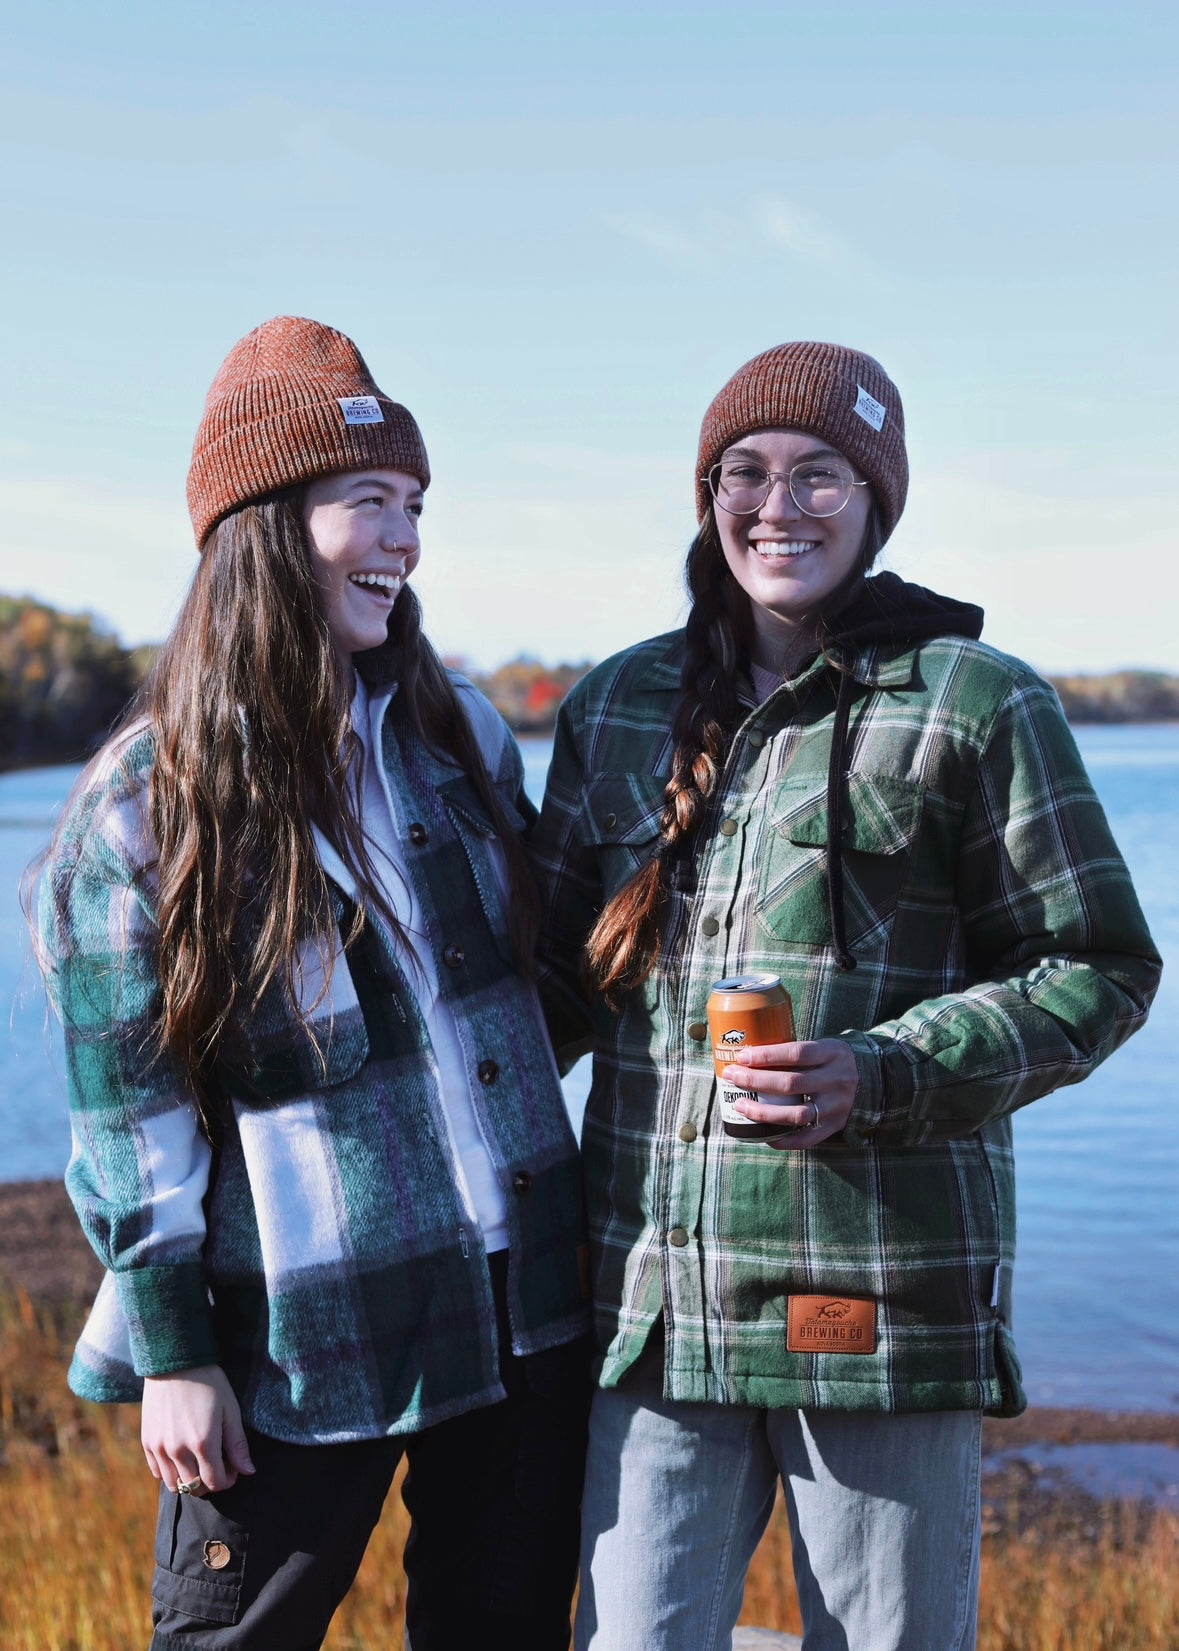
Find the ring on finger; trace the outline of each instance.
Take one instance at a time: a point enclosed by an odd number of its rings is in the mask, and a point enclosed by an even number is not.
[[[819,1110],[816,1102],[812,1096],[804,1094],[800,1096],[800,1100],[809,1106],[814,1116],[806,1123],[801,1127],[808,1129],[817,1127],[819,1123]]]
[[[205,1489],[204,1481],[199,1475],[193,1479],[186,1481],[177,1480],[176,1493],[183,1496],[191,1496]]]

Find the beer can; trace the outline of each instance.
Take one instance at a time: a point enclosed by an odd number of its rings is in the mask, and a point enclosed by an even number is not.
[[[784,1134],[789,1126],[752,1121],[735,1109],[738,1100],[760,1100],[756,1092],[723,1083],[719,1076],[726,1065],[740,1061],[744,1051],[765,1045],[795,1041],[795,1029],[790,997],[777,976],[768,973],[740,975],[716,981],[711,990],[707,1010],[723,1129],[729,1136],[760,1141]]]

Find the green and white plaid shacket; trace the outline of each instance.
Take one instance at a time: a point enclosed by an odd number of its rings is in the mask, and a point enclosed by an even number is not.
[[[325,1055],[322,1064],[276,990],[249,1028],[250,1059],[225,1081],[235,1109],[211,1175],[211,1155],[185,1090],[149,1051],[158,1005],[153,855],[144,815],[153,741],[143,732],[107,757],[73,807],[41,891],[41,935],[50,960],[48,987],[64,1024],[75,1146],[66,1181],[87,1234],[109,1273],[75,1355],[70,1381],[83,1397],[135,1400],[142,1375],[222,1363],[251,1425],[271,1436],[308,1444],[409,1432],[502,1398],[493,1302],[480,1229],[463,1200],[434,1057],[413,985],[384,926],[375,918],[347,957],[337,948],[329,996],[312,1009],[324,979],[315,947],[302,958],[302,992]],[[420,825],[404,848],[441,988],[453,1011],[480,1125],[507,1203],[510,1244],[508,1294],[515,1350],[526,1354],[570,1340],[588,1327],[577,1256],[584,1229],[576,1151],[536,993],[513,969],[503,880],[486,811],[467,777],[413,740],[394,697],[382,723],[382,762],[404,818]],[[460,694],[510,818],[530,819],[518,749],[492,707],[459,678]],[[339,892],[336,915],[345,926],[348,906]]]
[[[827,782],[836,687],[821,659],[745,717],[695,845],[694,889],[671,896],[658,972],[614,1012],[581,1002],[577,963],[595,914],[654,852],[672,756],[670,729],[680,683],[682,632],[643,643],[598,667],[573,690],[561,712],[548,791],[534,845],[546,885],[548,1002],[558,1044],[592,1037],[595,1073],[582,1136],[604,1386],[621,1381],[663,1316],[666,1396],[687,1401],[891,1411],[962,1407],[1014,1414],[1025,1405],[1010,1330],[1015,1207],[1010,1116],[1018,1107],[1084,1077],[1143,1022],[1161,967],[1137,900],[1052,689],[1021,663],[959,636],[906,647],[869,647],[857,657],[844,800],[844,903],[854,971],[835,964],[826,886]],[[843,1139],[785,1153],[725,1136],[719,1122],[704,1007],[714,980],[748,970],[778,973],[793,999],[799,1038],[844,1037],[856,1053],[859,1095]],[[788,1301],[792,1295],[838,1295],[874,1301],[879,1345],[871,1355],[787,1350]]]

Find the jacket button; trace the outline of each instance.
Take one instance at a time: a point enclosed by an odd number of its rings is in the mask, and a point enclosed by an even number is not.
[[[687,1230],[682,1227],[674,1227],[669,1232],[668,1237],[670,1244],[675,1247],[680,1248],[686,1247],[689,1241],[689,1236]]]
[[[427,830],[421,822],[414,822],[409,825],[408,834],[410,842],[416,846],[421,846],[427,843],[429,839]]]
[[[704,1042],[708,1035],[708,1028],[706,1023],[697,1021],[689,1024],[687,1029],[689,1038],[697,1042]]]
[[[617,824],[617,815],[614,813],[610,813],[605,816],[603,823],[604,827],[609,830],[613,829]]]
[[[491,1059],[485,1059],[478,1064],[477,1074],[481,1083],[485,1085],[492,1085],[497,1081],[500,1071],[498,1063]]]
[[[727,838],[731,838],[737,833],[738,827],[738,822],[731,818],[727,818],[722,821],[720,828],[721,834]]]
[[[465,961],[465,952],[462,947],[455,945],[447,945],[444,949],[442,955],[444,963],[448,968],[455,969],[459,968]]]
[[[532,1185],[532,1176],[530,1172],[522,1170],[513,1174],[512,1186],[515,1193],[519,1196],[523,1196],[528,1193]]]
[[[720,924],[716,918],[711,916],[703,919],[700,926],[702,933],[708,937],[713,937],[719,932]]]
[[[747,736],[748,744],[755,749],[759,749],[765,744],[765,736],[761,730],[756,728],[751,730]]]
[[[695,1125],[689,1122],[681,1126],[678,1132],[680,1141],[689,1144],[695,1141],[698,1133]]]

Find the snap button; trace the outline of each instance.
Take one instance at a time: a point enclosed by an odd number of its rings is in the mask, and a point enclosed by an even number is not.
[[[532,1184],[532,1176],[529,1172],[522,1170],[514,1174],[512,1184],[514,1192],[519,1196],[525,1196],[529,1191]]]
[[[703,919],[700,925],[701,931],[706,937],[713,937],[719,932],[720,924],[718,920],[714,917],[709,916]]]
[[[462,947],[455,945],[447,945],[444,949],[442,954],[444,963],[448,968],[455,969],[459,968],[465,961],[465,952]]]
[[[209,1569],[218,1570],[224,1569],[229,1563],[232,1557],[231,1552],[227,1545],[220,1541],[214,1540],[205,1541],[203,1547],[204,1563]]]
[[[682,1142],[689,1144],[695,1141],[697,1137],[697,1131],[696,1126],[689,1122],[681,1126],[678,1132],[679,1138]]]
[[[480,1081],[485,1085],[492,1085],[497,1081],[500,1071],[498,1063],[491,1059],[485,1059],[478,1064],[477,1073]]]
[[[668,1238],[671,1245],[679,1248],[686,1247],[689,1241],[689,1236],[687,1230],[682,1227],[675,1227],[668,1233]]]
[[[705,1041],[708,1035],[707,1024],[699,1021],[690,1023],[687,1029],[689,1038],[697,1042],[701,1042]]]
[[[738,829],[738,825],[737,821],[731,818],[727,818],[722,821],[720,829],[723,836],[730,838],[734,836]]]
[[[617,815],[614,813],[609,813],[604,817],[603,824],[606,829],[613,829],[617,824]]]
[[[408,834],[411,843],[416,846],[421,846],[428,842],[428,832],[422,823],[414,822],[409,825]]]
[[[759,749],[765,744],[765,736],[760,729],[754,729],[749,732],[747,738],[749,745],[755,749]]]

